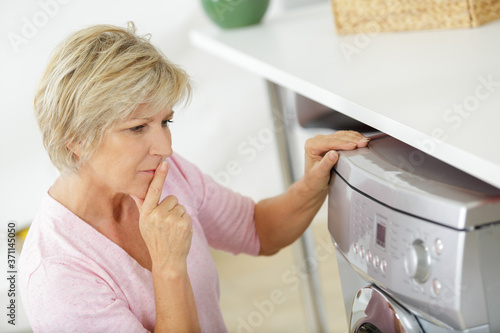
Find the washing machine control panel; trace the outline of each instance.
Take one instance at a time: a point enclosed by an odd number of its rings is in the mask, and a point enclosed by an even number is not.
[[[404,259],[405,269],[409,277],[413,278],[413,279],[419,283],[425,283],[428,279],[430,272],[432,263],[432,259],[429,250],[424,241],[420,239],[416,239],[408,248]]]
[[[401,212],[385,205],[346,186],[338,190],[348,192],[342,196],[339,191],[337,201],[331,200],[329,208],[329,230],[337,247],[356,270],[368,282],[373,282],[417,312],[427,317],[431,314],[449,313],[451,317],[463,298],[462,294],[477,289],[480,293],[480,286],[466,285],[459,277],[463,276],[465,267],[467,267],[467,273],[476,281],[480,280],[479,269],[474,262],[466,262],[463,255],[467,243],[473,247],[474,238],[471,231],[454,229]],[[349,212],[345,207],[351,207]]]
[[[359,275],[362,279],[344,279],[343,288],[350,288],[349,282],[358,284],[359,280],[374,284],[416,314],[430,322],[445,323],[458,331],[487,324],[492,312],[488,315],[488,309],[498,309],[497,271],[492,271],[490,263],[497,260],[500,246],[494,231],[500,229],[500,190],[482,182],[406,144],[388,136],[372,137],[368,147],[339,153],[339,159],[333,171],[329,187],[328,212],[328,227],[338,251],[354,269],[351,273]]]
[[[353,192],[352,196],[350,232],[350,247],[346,252],[351,264],[384,286],[396,290],[409,288],[416,293],[415,297],[428,300],[439,295],[444,284],[449,288],[461,266],[455,255],[463,243],[466,232],[458,232],[431,222],[422,220],[391,209],[369,199],[357,192]]]

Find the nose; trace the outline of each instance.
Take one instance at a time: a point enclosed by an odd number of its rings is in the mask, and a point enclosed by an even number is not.
[[[151,136],[150,151],[150,155],[158,155],[163,157],[167,157],[173,154],[172,146],[171,133],[169,129],[159,126],[152,129],[153,135]]]

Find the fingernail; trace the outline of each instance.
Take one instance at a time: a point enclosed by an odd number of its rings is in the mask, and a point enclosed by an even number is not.
[[[332,161],[336,160],[337,156],[336,157],[337,153],[336,152],[332,150],[332,152],[331,150],[328,154],[328,156]]]
[[[163,160],[161,166],[161,170],[164,171],[167,169],[168,163],[166,160],[167,159]]]
[[[365,137],[360,140],[361,141],[366,142],[370,141],[370,138]]]

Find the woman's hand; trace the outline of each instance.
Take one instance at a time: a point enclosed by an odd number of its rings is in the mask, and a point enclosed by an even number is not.
[[[305,176],[290,186],[285,193],[275,197],[259,201],[255,207],[255,221],[257,232],[261,246],[260,255],[266,255],[274,254],[287,245],[291,244],[303,234],[320,208],[327,195],[331,169],[338,160],[338,153],[334,150],[351,150],[357,147],[366,147],[369,139],[354,131],[339,131],[330,135],[319,135],[306,141],[305,148]]]
[[[314,192],[321,192],[327,190],[329,181],[331,169],[338,160],[338,153],[334,150],[351,150],[360,147],[366,147],[370,140],[358,132],[352,131],[338,131],[330,135],[318,135],[307,140],[305,146],[305,164],[304,181],[308,188]]]
[[[168,173],[168,163],[164,160],[157,168],[144,200],[132,196],[139,209],[140,215],[139,225],[141,234],[148,248],[152,261],[152,272],[155,295],[156,317],[154,332],[201,332],[194,295],[187,270],[187,256],[190,249],[193,231],[191,218],[175,196],[168,196],[159,203],[164,182]]]
[[[166,161],[162,161],[156,170],[144,200],[132,196],[139,209],[140,215],[139,225],[141,234],[148,248],[153,264],[153,268],[159,269],[179,267],[185,267],[188,253],[190,249],[192,237],[192,224],[191,217],[187,214],[184,206],[180,204],[175,196],[168,196],[158,203],[160,199],[164,182],[168,173],[168,165]]]

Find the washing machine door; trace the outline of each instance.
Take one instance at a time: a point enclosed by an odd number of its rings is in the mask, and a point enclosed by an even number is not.
[[[353,302],[351,311],[350,326],[350,333],[424,333],[414,315],[398,304],[382,291],[375,286],[371,285],[363,288],[359,290]]]

